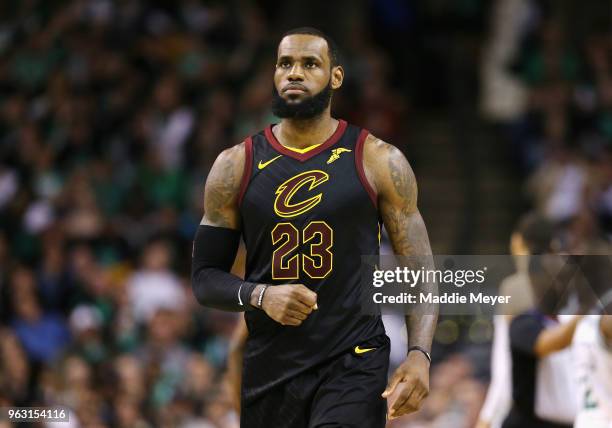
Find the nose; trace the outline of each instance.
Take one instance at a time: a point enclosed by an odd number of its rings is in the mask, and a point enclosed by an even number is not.
[[[294,63],[290,70],[288,76],[287,74],[287,79],[291,81],[295,81],[297,80],[302,81],[304,77],[302,68],[300,64],[296,62],[297,63]]]

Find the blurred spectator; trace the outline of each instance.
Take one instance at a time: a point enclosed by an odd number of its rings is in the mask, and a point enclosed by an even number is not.
[[[612,240],[612,146],[602,153],[596,164],[596,180],[594,183],[594,188],[592,194],[592,204],[598,220],[604,233],[606,234],[609,241]]]
[[[186,298],[185,291],[176,275],[170,270],[171,258],[170,249],[165,241],[152,241],[144,250],[141,269],[137,270],[129,279],[127,284],[129,297],[135,319],[140,322],[148,322],[159,308],[179,311],[185,308]]]
[[[565,147],[556,147],[552,155],[533,173],[528,184],[535,203],[536,208],[550,219],[559,222],[565,221],[576,215],[585,205],[585,201],[587,181],[587,173],[585,167]]]
[[[10,397],[15,405],[25,405],[30,397],[29,382],[31,372],[27,356],[18,340],[10,331],[4,330],[0,330],[0,353],[2,357],[0,360],[0,366],[2,369],[0,379],[1,390]]]
[[[63,319],[57,313],[45,313],[39,303],[36,293],[33,273],[24,267],[18,269],[12,274],[11,283],[12,304],[14,313],[11,325],[30,359],[37,362],[49,362],[57,358],[70,339],[70,333]]]
[[[151,426],[144,418],[140,410],[139,401],[129,396],[120,395],[114,398],[114,426],[125,428],[147,428]]]
[[[101,330],[103,323],[102,315],[95,306],[80,305],[74,309],[70,316],[69,320],[73,341],[71,348],[71,353],[79,356],[90,364],[98,364],[103,362],[110,356]]]
[[[0,232],[0,323],[8,321],[9,311],[9,302],[8,279],[10,255],[6,236],[1,229]]]
[[[61,243],[56,241],[52,242],[46,239],[43,251],[43,259],[37,273],[38,291],[41,297],[41,301],[46,311],[55,311],[64,314],[68,312],[70,301],[70,294],[72,291],[72,284],[66,266],[66,258]]]

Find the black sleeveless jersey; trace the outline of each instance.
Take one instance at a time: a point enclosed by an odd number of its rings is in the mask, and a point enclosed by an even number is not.
[[[348,350],[373,337],[385,333],[380,316],[365,316],[361,312],[360,268],[362,255],[377,255],[379,250],[379,221],[375,195],[366,178],[363,168],[363,144],[369,132],[340,120],[336,131],[326,142],[306,152],[296,152],[281,145],[271,131],[272,126],[246,140],[246,164],[239,199],[243,238],[247,248],[246,281],[271,284],[301,283],[317,293],[317,307],[299,327],[281,325],[259,310],[246,312],[245,317],[249,333],[244,354],[243,377],[243,397],[248,401],[305,370]]]

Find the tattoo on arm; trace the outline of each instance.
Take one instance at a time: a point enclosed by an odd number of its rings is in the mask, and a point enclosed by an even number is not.
[[[426,228],[417,206],[417,186],[414,174],[404,155],[395,147],[386,144],[387,165],[379,174],[380,178],[378,186],[381,200],[381,212],[383,220],[389,234],[395,254],[405,256],[422,256],[431,255],[431,250]]]
[[[395,254],[399,256],[406,256],[406,263],[410,269],[419,269],[423,266],[426,270],[435,269],[432,253],[426,227],[417,207],[417,188],[416,179],[408,162],[399,149],[379,141],[377,145],[379,163],[377,164],[376,183],[379,195],[381,214]],[[421,303],[410,307],[410,311],[406,318],[409,342],[409,346],[419,346],[430,349],[437,321],[438,307],[434,304]],[[420,285],[422,293],[437,293],[437,284],[433,282]]]
[[[244,142],[224,151],[219,156],[215,162],[207,178],[204,195],[204,209],[205,213],[201,224],[238,229],[240,224],[237,201],[240,189],[241,179],[245,161],[244,156]]]
[[[404,198],[408,206],[416,206],[416,199],[417,195],[416,184],[416,179],[407,161],[398,149],[392,146],[388,146],[388,166],[392,181],[396,192],[400,197]]]

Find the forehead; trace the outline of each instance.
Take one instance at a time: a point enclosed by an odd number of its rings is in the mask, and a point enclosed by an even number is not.
[[[281,41],[278,48],[278,57],[287,56],[293,57],[316,56],[320,57],[323,61],[329,61],[328,48],[327,41],[321,37],[305,34],[292,34],[284,37]]]

